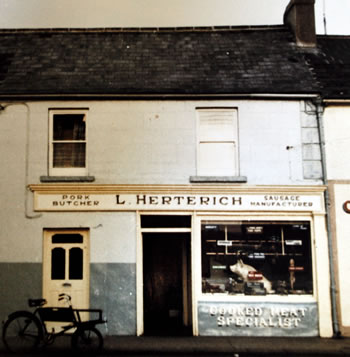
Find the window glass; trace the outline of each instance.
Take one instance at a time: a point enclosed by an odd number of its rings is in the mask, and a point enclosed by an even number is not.
[[[87,144],[86,125],[86,114],[79,112],[67,113],[68,109],[62,113],[52,112],[51,119],[51,127],[52,129],[50,151],[51,149],[50,160],[50,172],[58,175],[68,173],[67,169],[72,170],[70,174],[84,174],[86,169],[87,163],[86,157],[87,153],[86,148]]]
[[[65,278],[65,249],[61,248],[54,248],[51,252],[51,279],[54,280],[64,280]]]
[[[255,295],[278,294],[313,294],[312,271],[312,262],[310,228],[310,222],[216,222],[204,221],[201,226],[202,252],[202,293],[217,293]]]
[[[235,143],[201,143],[199,147],[199,160],[201,163],[201,175],[210,176],[214,174],[220,176],[229,176],[235,173]]]
[[[141,227],[144,228],[191,228],[191,216],[173,215],[141,215]]]
[[[84,278],[83,277],[83,250],[80,248],[71,248],[69,251],[69,279],[75,280]]]
[[[61,168],[70,167],[85,167],[86,145],[85,143],[64,143],[66,144],[58,143],[53,143],[53,167]]]
[[[72,243],[72,244],[77,243],[83,243],[83,236],[80,234],[63,234],[57,233],[59,234],[54,234],[52,237],[52,242],[53,244]]]
[[[199,132],[200,141],[205,142],[220,142],[235,141],[236,135],[236,130],[235,109],[207,109],[205,110],[199,110],[200,123]]]
[[[209,176],[230,176],[238,175],[238,152],[237,148],[238,134],[237,110],[233,108],[232,109],[226,108],[215,108],[211,109],[198,109],[197,113],[199,119],[198,138],[199,140],[197,161],[198,167],[197,171],[198,175]]]
[[[85,114],[55,114],[53,123],[54,127],[53,129],[54,135],[53,140],[85,140]]]

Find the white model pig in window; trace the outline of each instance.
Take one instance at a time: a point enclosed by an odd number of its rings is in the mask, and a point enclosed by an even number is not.
[[[253,267],[244,263],[242,259],[238,259],[236,264],[230,266],[230,270],[234,273],[241,277],[245,282],[249,281],[248,276],[249,272],[252,272],[257,270]],[[267,279],[263,276],[262,277],[261,282],[263,282],[265,288],[268,293],[272,293],[272,283]]]

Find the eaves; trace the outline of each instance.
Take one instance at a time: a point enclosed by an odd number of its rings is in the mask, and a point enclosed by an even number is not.
[[[211,99],[222,100],[226,100],[230,99],[235,100],[241,99],[268,100],[308,100],[317,98],[321,95],[317,93],[245,93],[205,94],[129,94],[96,94],[93,93],[89,94],[0,94],[0,100],[16,101],[17,100],[37,101],[50,100],[180,100],[206,100]]]

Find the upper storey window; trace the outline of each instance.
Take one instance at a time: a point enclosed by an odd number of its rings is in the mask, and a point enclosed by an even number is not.
[[[197,109],[199,127],[198,134],[197,176],[238,176],[239,172],[238,157],[238,128],[237,109],[231,108],[212,108],[208,109]]]
[[[87,110],[52,110],[50,113],[50,161],[49,165],[50,171],[50,175],[59,176],[81,176],[87,174]]]

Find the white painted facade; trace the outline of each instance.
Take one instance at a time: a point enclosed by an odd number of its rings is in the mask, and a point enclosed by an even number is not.
[[[348,257],[348,253],[350,249],[349,235],[350,229],[350,218],[348,210],[348,202],[350,199],[350,170],[349,165],[350,155],[349,151],[350,139],[349,133],[350,129],[350,124],[349,120],[350,110],[349,104],[345,102],[339,103],[331,102],[326,105],[324,113],[325,148],[326,152],[327,174],[328,178],[331,202],[331,231],[333,246],[333,256],[336,274],[337,310],[340,330],[343,335],[350,336],[350,289],[347,283],[350,272],[350,263]]]
[[[101,210],[97,208],[87,212],[71,210],[58,211],[35,207],[34,197],[43,187],[53,194],[102,194],[106,192],[118,195],[118,186],[124,195],[136,188],[137,192],[158,195],[163,190],[169,194],[189,194],[197,189],[200,194],[221,194],[230,192],[249,195],[253,192],[262,197],[267,193],[311,195],[319,203],[316,208],[299,212],[293,209],[269,210],[245,210],[237,212],[223,208],[219,210],[209,207],[207,211],[199,213],[188,205],[180,208],[176,214],[190,214],[193,220],[192,235],[192,313],[193,333],[198,334],[197,303],[204,298],[201,294],[200,251],[199,226],[201,219],[212,217],[221,220],[259,219],[264,220],[305,220],[311,223],[313,247],[314,296],[294,296],[296,302],[317,303],[319,310],[319,336],[330,337],[332,333],[331,309],[329,291],[328,253],[317,123],[314,113],[304,100],[162,100],[40,101],[2,103],[5,109],[0,112],[0,131],[3,138],[0,142],[1,162],[3,169],[0,176],[0,183],[3,208],[0,214],[2,248],[0,254],[0,263],[43,263],[43,238],[45,229],[76,228],[89,229],[90,264],[136,264],[136,290],[129,293],[129,299],[136,299],[136,324],[135,333],[142,334],[142,244],[139,218],[142,212],[159,214],[159,209],[148,206],[139,212],[135,207],[117,214],[111,209]],[[195,108],[236,108],[238,118],[238,139],[239,177],[246,177],[247,183],[227,183],[208,182],[204,185],[190,182],[190,177],[197,177],[198,121]],[[49,114],[51,109],[81,109],[87,111],[87,175],[95,178],[93,183],[84,182],[74,183],[56,182],[42,183],[41,178],[49,176]],[[91,283],[91,293],[97,302],[104,291]],[[288,297],[273,296],[265,299],[270,303],[287,301]],[[213,296],[209,301],[224,300]],[[110,327],[111,333],[116,333],[117,328]],[[259,301],[255,296],[247,301]],[[229,302],[235,302],[238,298],[230,298]]]
[[[303,179],[302,133],[301,124],[307,115],[303,113],[303,103],[298,101],[114,101],[72,102],[29,102],[24,104],[13,102],[1,113],[1,129],[4,139],[0,143],[2,165],[5,169],[1,175],[2,198],[4,202],[12,202],[1,216],[6,236],[17,234],[17,222],[21,221],[27,237],[38,220],[34,219],[24,219],[24,215],[37,217],[33,210],[32,195],[25,189],[27,185],[40,183],[40,177],[48,175],[48,152],[49,112],[50,108],[88,108],[88,174],[94,176],[96,184],[188,184],[190,176],[196,176],[196,107],[229,107],[238,108],[239,124],[239,148],[240,176],[246,176],[249,185],[313,185],[322,183],[319,179]],[[2,261],[41,261],[40,245],[31,245],[21,252],[21,248],[12,248],[10,243],[9,249],[0,251]],[[49,216],[44,218],[54,224],[56,218]],[[16,218],[7,225],[8,217]]]

